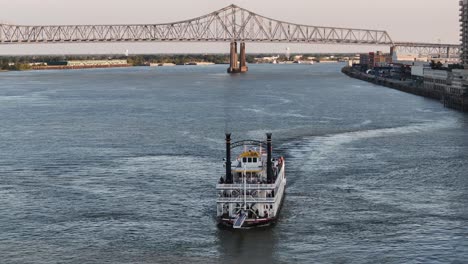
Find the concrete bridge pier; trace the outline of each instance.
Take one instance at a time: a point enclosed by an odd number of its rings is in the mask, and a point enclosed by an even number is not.
[[[240,50],[240,62],[238,61],[237,46],[237,42],[231,42],[230,45],[230,65],[228,69],[227,70],[228,73],[243,73],[248,71],[248,67],[246,65],[246,60],[245,43],[241,41]]]
[[[230,45],[230,66],[227,71],[229,72],[227,73],[236,73],[238,72],[238,68],[237,49],[237,42],[231,42]]]
[[[244,73],[248,71],[248,68],[246,64],[246,47],[245,42],[241,42],[240,49],[240,69],[239,69],[241,73]]]
[[[396,47],[395,46],[391,46],[390,49],[390,56],[392,56],[392,58],[395,52]]]

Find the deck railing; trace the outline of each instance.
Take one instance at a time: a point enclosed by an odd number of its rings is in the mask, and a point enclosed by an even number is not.
[[[248,203],[275,203],[276,197],[267,198],[251,197],[247,196],[246,201]],[[217,199],[217,202],[220,203],[243,203],[244,201],[244,197],[242,196],[238,196],[240,197],[221,197]]]
[[[247,190],[271,190],[275,189],[276,185],[277,184],[247,184],[245,185]],[[215,187],[219,190],[233,190],[244,189],[244,184],[219,184]]]

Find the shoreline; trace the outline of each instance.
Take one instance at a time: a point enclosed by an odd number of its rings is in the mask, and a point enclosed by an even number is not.
[[[344,67],[341,72],[352,78],[364,81],[389,88],[412,94],[439,101],[445,107],[457,110],[463,112],[468,112],[468,102],[465,98],[438,91],[425,89],[423,86],[419,86],[411,85],[410,83],[381,77],[378,77],[360,72],[350,67]]]
[[[225,65],[229,65],[229,63],[187,63],[185,64],[180,64],[162,65],[158,64],[154,65],[133,65],[129,64],[111,65],[95,65],[67,66],[63,65],[51,66],[33,66],[29,69],[9,70],[0,70],[0,72],[13,72],[18,71],[16,72],[27,71],[35,71],[58,70],[66,70],[89,69],[96,69],[117,68],[121,68],[144,67],[150,67],[154,68],[161,67],[189,66],[199,66],[201,67],[206,66]],[[260,64],[267,65],[310,65],[308,64],[286,63],[276,63],[278,64],[270,63],[252,63],[259,66]],[[335,62],[338,63],[340,62]]]
[[[91,65],[71,66],[32,66],[30,70],[68,70],[83,69],[87,69],[116,68],[133,67],[132,65],[128,64],[121,64],[117,65]]]

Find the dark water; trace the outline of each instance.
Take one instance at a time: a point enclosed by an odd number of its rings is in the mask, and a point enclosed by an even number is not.
[[[156,68],[0,73],[0,263],[468,263],[468,115],[445,109],[437,102],[351,79],[339,73],[341,65],[251,65],[249,74],[232,76],[225,74],[225,66]],[[215,183],[222,173],[223,139],[225,130],[232,131],[234,139],[262,139],[265,132],[273,132],[275,152],[287,157],[288,190],[280,221],[272,228],[236,232],[217,228],[215,220]]]

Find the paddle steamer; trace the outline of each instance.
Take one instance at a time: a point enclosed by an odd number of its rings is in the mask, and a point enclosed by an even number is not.
[[[283,200],[286,186],[285,167],[285,161],[283,157],[275,158],[272,157],[272,146],[271,133],[268,133],[266,142],[251,140],[238,141],[231,144],[231,134],[226,134],[226,156],[224,166],[225,164],[226,174],[220,178],[216,188],[218,193],[217,206],[217,217],[220,224],[238,229],[271,224],[277,220]],[[239,148],[244,148],[233,162],[231,159],[231,150]]]

